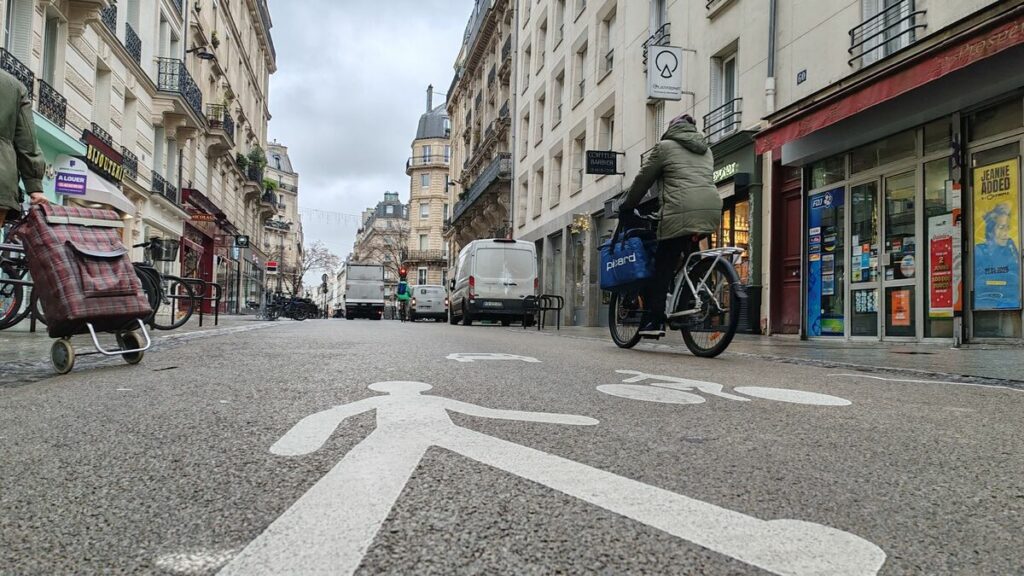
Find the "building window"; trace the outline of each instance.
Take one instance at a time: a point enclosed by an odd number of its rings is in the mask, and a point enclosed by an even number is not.
[[[585,10],[587,5],[587,0],[575,0],[576,4],[575,18],[578,19],[582,14]]]
[[[389,215],[393,215],[394,213],[394,206],[392,205],[387,205],[385,208],[385,214]]]
[[[32,23],[35,9],[34,2],[27,0],[8,0],[4,23],[4,37],[3,47],[23,63],[29,64],[32,46],[33,27]]]
[[[417,275],[417,285],[426,285],[428,281],[427,276],[428,272],[428,268],[418,268]]]
[[[426,163],[430,161],[431,151],[431,146],[427,145],[422,147],[422,163]]]
[[[429,217],[429,209],[430,205],[429,202],[421,202],[419,205],[419,213],[421,219],[425,219]]]
[[[598,148],[605,150],[613,150],[613,141],[615,121],[615,110],[613,108],[599,118],[599,137]]]
[[[574,59],[574,93],[573,104],[574,106],[583,100],[586,90],[587,51],[588,52],[586,41],[576,52]]]
[[[66,41],[62,39],[62,22],[59,16],[47,13],[44,32],[42,67],[42,80],[54,87],[57,83],[58,62],[61,57]]]
[[[543,138],[544,132],[544,119],[546,116],[546,98],[544,93],[541,93],[537,101],[536,108],[537,106],[537,111],[536,115],[538,119],[535,132],[535,145],[539,145]]]
[[[716,141],[736,131],[740,123],[740,112],[737,88],[737,54],[733,52],[724,56],[713,58],[711,65],[711,104],[712,110],[705,119],[705,134],[712,141]]]
[[[520,137],[521,143],[521,148],[520,152],[521,158],[525,158],[529,148],[528,148],[530,129],[530,114],[526,113],[523,117],[521,128],[521,133]]]
[[[449,204],[444,202],[443,207],[443,217],[446,221],[449,217]]]
[[[538,218],[542,211],[542,207],[544,183],[544,172],[542,168],[536,171],[534,180],[532,205],[533,207],[532,215],[534,219]]]
[[[552,157],[551,167],[552,175],[550,182],[550,189],[549,198],[550,206],[554,207],[559,204],[561,197],[561,186],[563,175],[563,156],[561,150]]]
[[[563,110],[565,74],[563,69],[555,78],[552,95],[554,103],[552,110],[552,128],[558,125],[562,122]]]
[[[524,175],[521,179],[517,209],[516,208],[518,224],[519,228],[525,226],[526,214],[527,213],[526,206],[528,199],[529,190],[527,181],[528,179],[528,175]]]
[[[599,32],[599,55],[603,55],[601,58],[601,73],[602,77],[612,71],[614,66],[614,59],[613,36],[615,32],[616,16],[616,9],[612,8],[608,15],[602,20]]]
[[[421,174],[421,188],[428,188],[430,185],[430,174]]]
[[[531,75],[532,49],[528,39],[527,44],[524,50],[523,55],[522,82],[522,93],[525,93],[528,88]]]
[[[450,161],[451,153],[451,146],[449,145],[445,145],[444,148],[444,161],[447,165]]]
[[[418,250],[423,251],[429,250],[429,234],[419,234],[418,239]]]
[[[566,0],[556,0],[554,11],[554,25],[555,27],[554,32],[555,36],[554,41],[554,47],[557,47],[561,43],[564,38],[564,31]]]
[[[648,109],[647,120],[648,124],[647,141],[647,148],[653,147],[660,139],[665,129],[665,107],[664,100],[660,100],[655,103],[648,105]]]
[[[543,68],[545,63],[547,34],[547,21],[545,20],[540,26],[538,30],[537,46],[538,54],[536,70],[536,73],[539,74]]]
[[[574,195],[582,191],[583,186],[585,142],[586,136],[585,131],[573,140],[571,175],[571,194]]]

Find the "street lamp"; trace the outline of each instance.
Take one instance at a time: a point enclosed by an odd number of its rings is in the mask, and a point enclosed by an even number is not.
[[[192,48],[185,51],[186,54],[194,53],[196,57],[202,60],[212,60],[216,58],[215,54],[206,50],[205,46],[197,46]]]

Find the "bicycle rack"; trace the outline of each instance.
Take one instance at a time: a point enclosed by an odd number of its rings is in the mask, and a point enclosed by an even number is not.
[[[219,325],[219,310],[222,293],[222,289],[219,284],[210,282],[196,278],[182,278],[182,281],[193,286],[198,287],[198,291],[194,291],[195,297],[193,298],[199,302],[199,326],[202,327],[204,319],[204,302],[209,301],[214,303],[213,308],[214,312],[215,326]],[[214,296],[207,296],[208,288],[213,287]]]
[[[538,331],[542,330],[546,325],[547,312],[555,312],[556,318],[556,329],[560,330],[562,310],[564,306],[564,297],[552,294],[545,294],[540,296],[531,296],[526,298],[524,302],[524,309],[528,316],[530,312],[538,314],[537,323],[537,327]],[[526,328],[525,317],[523,327]]]

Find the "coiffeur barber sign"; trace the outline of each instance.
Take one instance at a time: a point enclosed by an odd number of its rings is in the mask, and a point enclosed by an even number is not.
[[[1019,200],[1019,159],[1015,158],[975,168],[973,173],[974,255],[974,309],[979,310],[1011,310],[1021,308],[1021,257],[1019,249],[1020,227],[1018,222]]]

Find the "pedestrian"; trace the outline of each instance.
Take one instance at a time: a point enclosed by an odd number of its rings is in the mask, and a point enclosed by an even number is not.
[[[713,156],[704,136],[696,128],[694,119],[687,113],[672,120],[667,130],[644,161],[638,174],[626,192],[620,208],[620,217],[629,222],[637,205],[655,182],[660,181],[660,219],[657,232],[658,245],[655,255],[655,272],[644,291],[644,308],[639,335],[657,337],[664,336],[666,298],[681,255],[696,250],[698,237],[715,233],[720,227],[722,216],[722,201],[713,182]]]
[[[19,181],[23,181],[33,205],[46,204],[47,200],[42,190],[42,181],[45,171],[45,161],[36,141],[31,100],[25,86],[11,74],[0,70],[0,228],[7,219],[19,217],[22,210],[22,197],[19,187]]]

